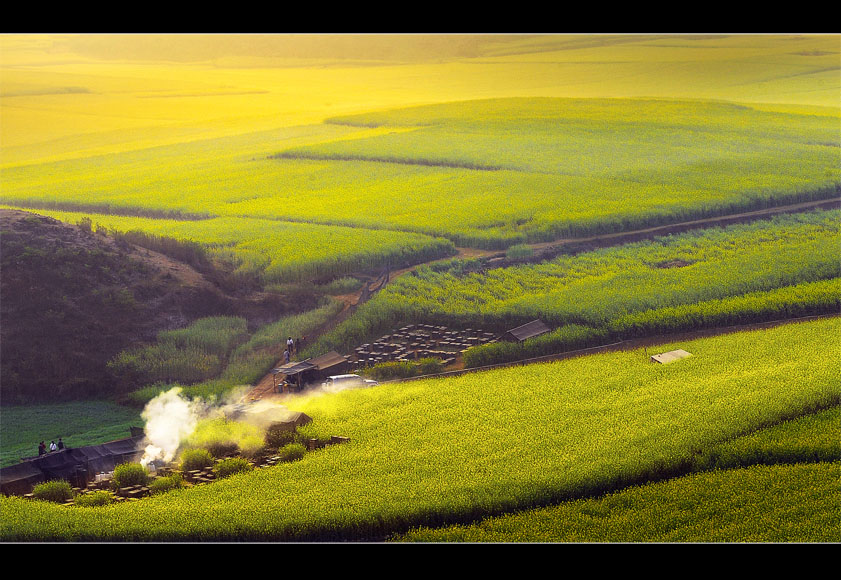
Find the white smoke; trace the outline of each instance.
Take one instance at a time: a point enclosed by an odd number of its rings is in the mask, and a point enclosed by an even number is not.
[[[263,430],[275,422],[287,420],[292,412],[286,406],[266,401],[242,402],[243,391],[234,392],[215,404],[190,400],[181,396],[182,388],[176,387],[158,395],[147,404],[141,415],[145,420],[145,433],[147,444],[140,462],[145,468],[150,462],[161,461],[167,464],[175,458],[183,442],[195,432],[201,420],[219,417],[250,424]]]
[[[143,457],[140,462],[144,467],[149,463],[158,460],[168,462],[173,460],[183,440],[193,432],[203,412],[203,406],[180,396],[181,389],[177,387],[158,395],[148,403],[142,412],[142,416],[145,420],[145,433],[148,443]]]

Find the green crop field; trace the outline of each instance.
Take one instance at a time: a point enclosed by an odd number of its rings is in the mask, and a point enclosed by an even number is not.
[[[595,339],[602,340],[709,326],[753,322],[772,317],[837,312],[841,298],[838,291],[841,211],[831,210],[788,215],[741,225],[701,230],[557,258],[543,263],[472,272],[459,261],[423,268],[397,279],[359,309],[355,317],[324,338],[325,348],[350,348],[405,322],[445,324],[458,327],[487,328],[501,333],[538,317],[552,327],[575,325],[596,331]],[[485,352],[509,348],[501,343],[476,348]],[[470,353],[479,360],[479,352]]]
[[[82,401],[75,402],[25,406],[0,405],[0,426],[2,433],[0,444],[0,465],[4,467],[17,463],[20,458],[37,456],[38,443],[44,439],[47,443],[62,437],[68,446],[93,445],[127,437],[132,426],[139,427],[144,424],[138,410],[105,401]]]
[[[189,263],[225,300],[212,315],[177,304],[146,334],[105,364],[116,384],[91,386],[114,397],[55,405],[0,407],[2,465],[35,453],[38,440],[60,436],[77,446],[118,438],[142,418],[140,406],[164,395],[211,407],[258,384],[278,364],[286,336],[311,337],[299,357],[341,353],[412,322],[502,332],[538,318],[552,331],[521,343],[497,342],[466,350],[455,364],[468,372],[444,378],[422,378],[330,394],[304,392],[282,402],[313,417],[300,436],[321,442],[337,435],[350,441],[313,450],[277,448],[279,455],[304,458],[137,500],[86,508],[0,495],[0,542],[114,541],[705,542],[839,542],[838,441],[841,250],[841,38],[838,34],[290,35],[0,34],[0,209],[24,209],[79,226],[89,249],[110,236]],[[492,369],[483,367],[642,338],[645,348]],[[260,437],[222,420],[181,441],[182,448],[242,436],[256,450]],[[692,356],[664,366],[650,362],[652,350],[686,349]],[[57,240],[29,238],[15,251],[49,253]],[[723,327],[786,321],[747,333]],[[54,341],[49,325],[33,319],[32,332]],[[29,297],[3,294],[4,313]],[[387,271],[389,280],[371,295],[370,280]],[[56,286],[57,305],[74,303]]]
[[[294,407],[316,418],[318,431],[350,437],[350,443],[310,453],[300,460],[218,482],[112,507],[73,508],[18,498],[0,498],[0,536],[5,540],[346,540],[384,537],[416,527],[469,523],[472,519],[614,492],[629,486],[682,475],[691,468],[695,456],[722,443],[772,425],[839,404],[837,343],[839,318],[660,346],[663,351],[682,347],[694,356],[668,365],[652,364],[642,350],[592,356],[545,364],[476,373],[448,379],[430,379],[300,399]],[[710,526],[720,531],[704,539],[715,541],[777,540],[774,530],[763,531],[764,512],[745,510],[741,527],[731,530],[725,525],[733,516],[725,512],[733,492],[746,493],[758,482],[748,474],[701,502],[720,502]],[[817,494],[791,496],[801,514],[837,508],[837,496],[826,498],[826,480],[837,468],[816,475]],[[790,484],[766,478],[769,485],[783,494]],[[821,537],[838,538],[837,523]],[[677,492],[653,490],[658,494],[673,495]]]
[[[13,144],[38,137],[14,135],[4,148],[3,201],[12,207],[83,212],[95,222],[121,229],[136,228],[196,240],[248,272],[259,272],[272,282],[341,275],[356,270],[424,261],[454,252],[450,244],[486,248],[631,229],[801,201],[837,197],[841,180],[837,107],[801,97],[784,106],[765,99],[726,103],[734,63],[742,63],[749,81],[765,87],[770,69],[755,60],[758,54],[772,55],[791,71],[774,82],[790,91],[803,77],[825,77],[830,38],[716,38],[682,38],[676,46],[651,37],[606,37],[582,44],[573,37],[547,37],[544,44],[514,37],[471,45],[491,60],[482,62],[503,79],[508,71],[533,69],[537,78],[569,81],[571,71],[601,71],[610,58],[633,67],[650,66],[642,55],[669,57],[660,66],[721,66],[723,84],[695,81],[693,98],[678,90],[670,99],[658,93],[606,98],[610,83],[592,94],[561,92],[527,97],[464,91],[457,99],[405,108],[375,109],[349,115],[323,115],[322,122],[253,130],[255,121],[206,131],[223,135],[205,139],[174,130],[155,146],[126,146],[117,129],[57,160],[11,161],[30,147]],[[31,87],[37,80],[17,69],[8,73],[9,92],[3,108],[11,128],[26,111],[54,110],[56,98],[84,100],[100,90],[126,118],[137,106],[112,93],[115,71],[105,67],[101,76],[80,76],[83,90],[56,93],[46,74],[42,93]],[[152,86],[161,81],[163,99],[140,93],[153,119],[186,99],[155,67],[143,71]],[[266,96],[289,108],[302,106],[288,95],[274,95],[276,79],[256,68],[254,82],[266,82]],[[212,101],[223,107],[228,98],[206,88],[198,94],[216,96],[194,112],[203,116]],[[196,70],[184,72],[185,94],[193,94]],[[640,86],[652,86],[650,70],[636,79]],[[714,49],[726,48],[730,59],[716,62]],[[147,139],[166,132],[157,119]],[[31,109],[15,106],[25,98],[35,102]],[[217,114],[237,116],[235,109],[222,107]],[[71,106],[69,118],[79,115],[79,105]],[[84,139],[95,139],[96,131],[86,131]],[[571,69],[559,74],[556,62]],[[128,139],[142,135],[135,126]],[[370,85],[374,93],[387,81]]]
[[[841,180],[837,114],[809,115],[761,111],[750,107],[704,102],[624,100],[509,99],[460,103],[331,120],[327,124],[374,124],[374,128],[290,149],[273,134],[263,136],[262,153],[243,154],[241,139],[208,143],[200,155],[194,145],[61,163],[7,169],[3,180],[8,204],[49,209],[78,208],[117,213],[174,212],[220,219],[186,224],[138,222],[137,227],[171,230],[182,237],[186,228],[202,243],[231,244],[230,235],[241,245],[276,246],[278,237],[295,237],[310,253],[287,251],[282,247],[268,254],[278,269],[301,260],[360,252],[358,239],[366,238],[370,253],[394,254],[395,239],[417,244],[419,239],[383,234],[383,229],[448,238],[458,245],[501,248],[517,243],[618,231],[809,200],[837,197]],[[337,227],[330,235],[322,229],[289,222],[365,228],[357,233]],[[326,235],[337,240],[326,248],[317,241]]]
[[[816,542],[837,540],[840,533],[837,516],[839,505],[835,491],[841,454],[841,440],[838,436],[841,407],[836,407],[787,421],[714,446],[694,460],[696,472],[715,468],[713,472],[633,487],[600,497],[577,500],[542,509],[489,519],[476,525],[414,530],[401,537],[401,541],[428,542],[619,542],[734,541]]]

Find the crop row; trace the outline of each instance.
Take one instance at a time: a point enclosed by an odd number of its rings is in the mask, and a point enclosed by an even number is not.
[[[122,352],[108,364],[116,373],[139,377],[148,382],[170,381],[197,382],[217,376],[222,370],[233,347],[246,338],[247,324],[244,318],[225,316],[201,318],[186,328],[159,332],[155,344],[136,347]]]
[[[414,530],[400,537],[399,542],[577,542],[646,542],[811,543],[824,542],[837,543],[841,535],[837,523],[838,503],[835,489],[839,471],[838,463],[760,465],[744,469],[714,471],[628,489],[604,497],[568,502],[552,507],[526,511],[473,524]]]

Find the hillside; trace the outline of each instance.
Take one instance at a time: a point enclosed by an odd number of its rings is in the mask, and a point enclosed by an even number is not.
[[[204,275],[188,265],[152,251],[43,216],[21,211],[1,210],[0,215],[2,253],[0,295],[2,358],[2,398],[4,404],[32,401],[48,402],[85,397],[114,395],[124,391],[130,385],[116,385],[105,363],[128,345],[153,339],[159,331],[180,327],[197,318],[219,313],[245,315],[256,321],[264,321],[280,315],[288,308],[276,296],[233,296],[224,292]]]

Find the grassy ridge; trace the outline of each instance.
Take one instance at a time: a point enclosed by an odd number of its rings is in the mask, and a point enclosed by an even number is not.
[[[316,418],[320,431],[348,435],[352,443],[307,456],[304,460],[203,487],[105,509],[69,509],[13,499],[1,499],[0,537],[6,540],[226,540],[359,539],[408,530],[413,527],[463,523],[481,517],[603,493],[686,471],[695,455],[722,442],[775,423],[839,404],[837,381],[839,356],[815,357],[815,350],[838,344],[839,319],[834,319],[669,345],[691,351],[694,356],[670,365],[652,365],[643,352],[613,353],[515,369],[477,373],[456,378],[387,385],[300,401],[296,408]]]
[[[351,271],[380,269],[388,265],[397,267],[452,255],[456,250],[450,241],[444,239],[409,233],[286,222],[264,219],[236,218],[219,218],[203,220],[173,220],[46,210],[32,210],[37,213],[50,216],[72,224],[86,218],[109,229],[124,232],[139,230],[153,234],[206,245],[211,256],[223,263],[232,266],[236,272],[259,277],[265,282],[276,282],[306,280],[313,278],[337,276]]]
[[[247,338],[247,322],[245,318],[228,316],[201,318],[185,328],[160,332],[155,344],[140,346],[122,352],[108,365],[119,374],[134,375],[147,382],[167,382],[182,381],[188,383],[206,380],[219,375],[223,369],[233,348]]]
[[[161,393],[178,386],[186,397],[195,399],[220,400],[239,388],[256,384],[280,359],[285,346],[286,339],[290,336],[303,339],[333,317],[344,307],[339,300],[328,299],[319,308],[303,313],[284,317],[275,322],[263,326],[247,337],[238,331],[240,322],[244,327],[244,319],[223,317],[202,319],[190,327],[173,333],[187,335],[193,342],[206,343],[208,339],[218,344],[220,336],[216,335],[208,336],[206,330],[225,322],[229,322],[229,334],[225,342],[214,350],[200,349],[197,356],[191,356],[193,352],[188,349],[177,351],[168,359],[163,360],[163,368],[168,371],[175,370],[175,375],[161,376],[161,366],[139,364],[138,372],[148,384],[129,395],[130,400],[136,404],[145,403]],[[127,361],[145,363],[136,351],[126,351],[112,362],[117,366]],[[198,374],[202,369],[198,366],[205,357],[217,363],[203,375]],[[163,333],[164,342],[140,349],[140,354],[149,351],[157,353],[161,344],[166,344],[169,333]]]

